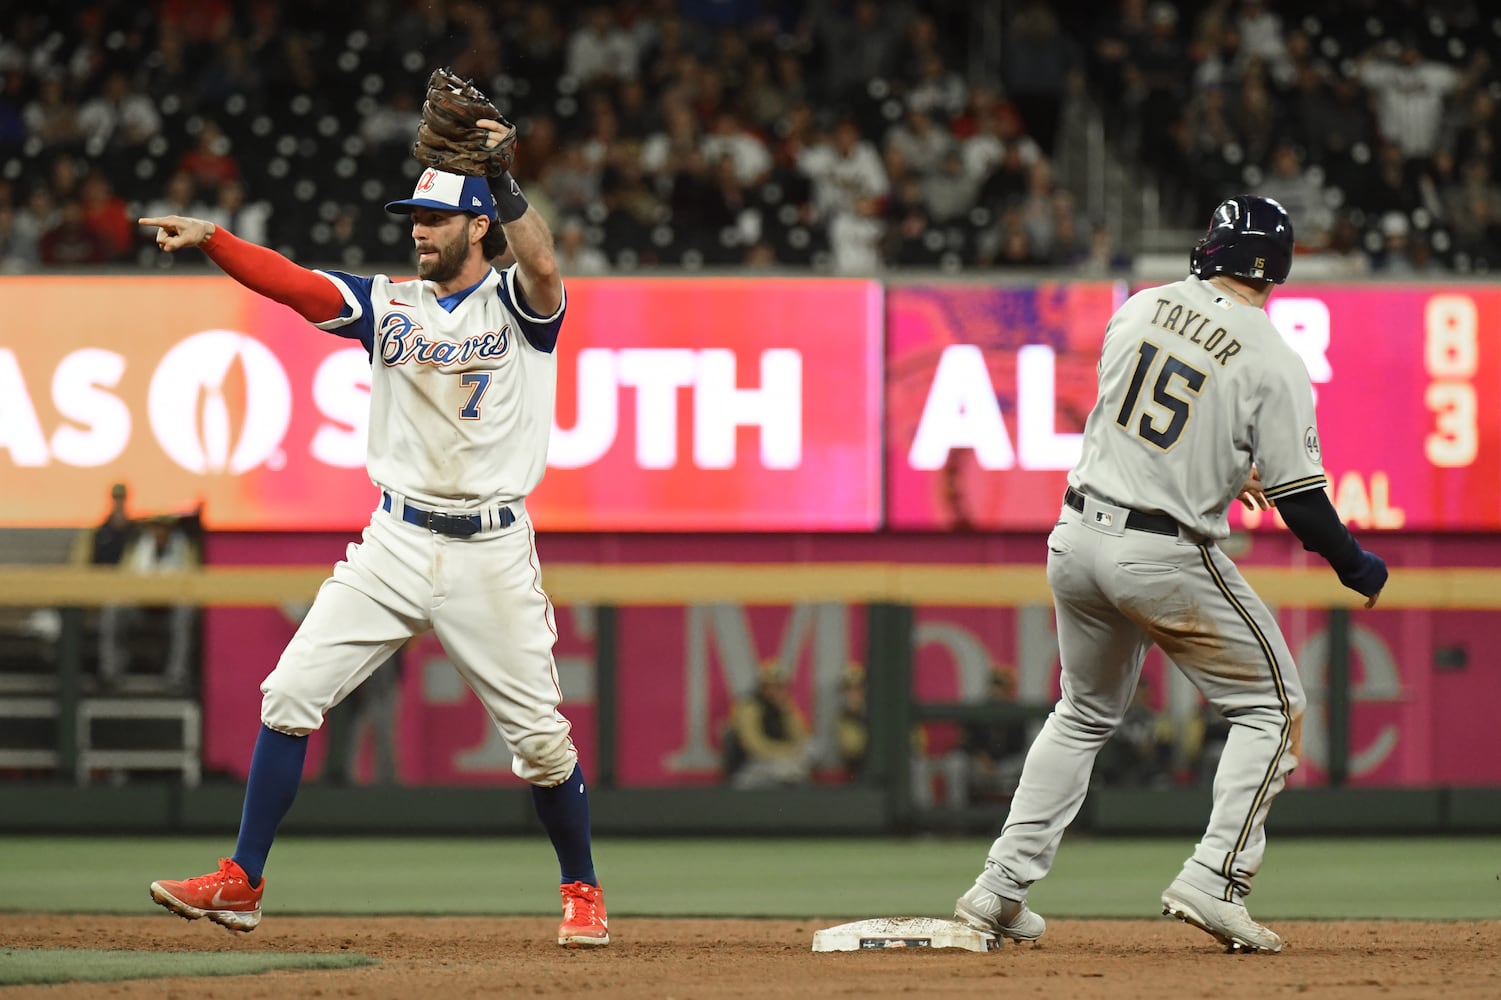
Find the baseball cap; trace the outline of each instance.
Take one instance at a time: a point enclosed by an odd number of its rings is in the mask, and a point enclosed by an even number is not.
[[[408,199],[386,203],[385,210],[394,214],[409,215],[414,208],[421,207],[451,211],[461,211],[495,220],[498,214],[486,178],[446,172],[432,167],[425,169],[417,181],[412,196]]]

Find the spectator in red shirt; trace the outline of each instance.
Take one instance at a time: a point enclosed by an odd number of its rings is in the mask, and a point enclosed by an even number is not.
[[[98,235],[107,253],[107,259],[119,259],[128,255],[133,246],[137,228],[129,214],[125,203],[113,190],[107,177],[99,171],[92,171],[85,177],[80,187],[80,201],[85,224]]]
[[[205,123],[195,146],[184,153],[178,164],[178,170],[189,174],[201,190],[217,190],[222,183],[239,180],[239,167],[231,151],[231,143],[217,124],[211,121]]]
[[[69,266],[106,263],[110,258],[109,248],[102,236],[86,223],[81,203],[69,201],[63,204],[60,221],[40,237],[39,254],[42,264],[50,266]]]

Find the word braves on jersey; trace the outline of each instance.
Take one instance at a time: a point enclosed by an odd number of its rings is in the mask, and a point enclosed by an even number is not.
[[[428,281],[397,281],[385,275],[363,277],[336,271],[319,271],[337,286],[346,301],[343,314],[318,326],[341,337],[359,340],[371,356],[372,372],[367,468],[376,485],[442,508],[461,509],[523,499],[535,488],[545,471],[556,390],[556,343],[566,307],[566,297],[552,316],[534,316],[524,301],[513,267],[488,273],[482,281],[463,291],[442,298]]]

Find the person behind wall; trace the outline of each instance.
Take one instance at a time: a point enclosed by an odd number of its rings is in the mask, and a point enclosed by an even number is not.
[[[108,688],[118,687],[133,660],[129,642],[124,641],[123,632],[142,628],[150,618],[165,618],[165,646],[163,652],[162,682],[171,690],[182,691],[189,687],[192,632],[197,610],[191,605],[178,605],[162,608],[127,605],[108,605],[101,609],[99,674],[101,683]],[[126,573],[141,574],[182,571],[196,565],[198,560],[192,544],[175,515],[161,515],[148,520],[143,530],[134,534],[118,560],[119,568]],[[96,558],[100,547],[96,536]]]
[[[969,765],[968,783],[970,801],[1007,798],[1014,792],[1029,743],[1025,721],[1012,716],[967,724],[962,730],[961,745],[968,755]],[[1009,667],[999,667],[992,672],[987,699],[991,705],[1015,707],[1015,677]]]
[[[396,650],[372,673],[371,677],[325,714],[326,754],[321,768],[322,780],[327,784],[344,787],[368,783],[388,785],[398,783],[396,715],[400,696],[400,684],[406,644]],[[293,626],[301,626],[312,605],[304,601],[283,603],[281,612]],[[360,750],[368,733],[372,764],[369,782],[362,781],[360,774]]]
[[[758,670],[757,687],[734,704],[725,735],[723,751],[725,775],[731,786],[739,790],[801,784],[809,780],[811,773],[810,742],[807,722],[793,699],[786,670],[774,661],[766,661]]]
[[[858,781],[864,776],[869,752],[869,714],[865,670],[858,664],[849,664],[840,678],[840,700],[836,726],[836,739],[841,765],[848,781]]]

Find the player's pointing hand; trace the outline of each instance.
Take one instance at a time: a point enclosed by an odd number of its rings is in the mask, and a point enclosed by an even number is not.
[[[137,220],[141,226],[157,226],[156,243],[160,249],[167,252],[173,252],[188,247],[200,246],[212,236],[216,228],[214,223],[207,220],[176,215],[160,217],[143,217]]]

